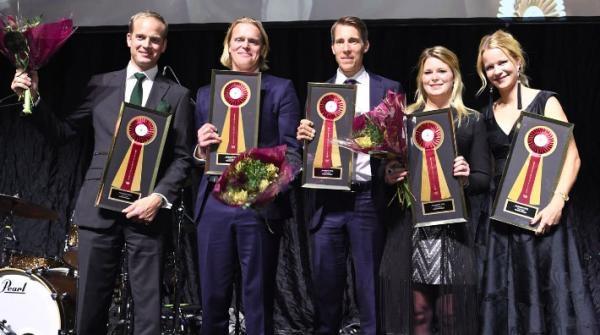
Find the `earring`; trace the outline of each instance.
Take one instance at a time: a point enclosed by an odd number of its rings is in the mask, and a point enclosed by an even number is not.
[[[488,94],[489,99],[488,104],[488,109],[491,113],[493,110],[493,87],[490,83],[489,92],[489,96]]]

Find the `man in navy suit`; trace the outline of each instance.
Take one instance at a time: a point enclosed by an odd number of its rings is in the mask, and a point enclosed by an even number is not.
[[[157,62],[167,45],[167,23],[161,15],[155,12],[145,11],[133,15],[130,20],[127,41],[131,57],[126,69],[94,76],[89,81],[83,103],[64,120],[59,120],[40,99],[30,119],[49,137],[58,142],[64,142],[77,133],[94,131],[94,147],[93,156],[78,197],[73,219],[79,227],[77,319],[77,335],[107,334],[108,312],[120,264],[122,249],[126,242],[128,270],[134,305],[134,334],[160,334],[162,251],[162,233],[170,224],[171,216],[160,208],[169,208],[175,200],[193,162],[190,154],[194,143],[191,108],[188,90],[158,74]],[[171,113],[173,119],[163,151],[154,192],[134,202],[121,213],[94,207],[95,200],[112,141],[114,130],[122,101],[133,102],[132,93],[137,82],[136,75],[141,77],[142,93],[138,102],[145,107]],[[35,72],[28,74],[18,69],[11,87],[18,95],[29,87],[34,97],[38,97],[38,78]]]
[[[355,291],[360,317],[361,334],[373,335],[378,334],[378,279],[379,265],[384,245],[385,229],[378,215],[389,199],[385,199],[383,181],[370,176],[375,176],[381,162],[364,154],[358,154],[355,158],[355,173],[353,177],[352,192],[320,190],[316,191],[308,191],[309,232],[311,237],[312,273],[316,314],[315,327],[315,334],[338,334],[341,325],[343,296],[346,280],[346,262],[349,250],[352,256],[355,272]],[[356,17],[342,17],[335,22],[331,28],[331,47],[338,65],[337,73],[329,82],[339,84],[345,83],[357,85],[356,114],[368,112],[380,103],[388,90],[398,91],[402,88],[399,83],[366,71],[363,65],[363,58],[369,47],[367,28],[363,21]],[[297,140],[313,140],[315,133],[311,120],[303,119],[297,129]]]
[[[202,306],[202,323],[201,334],[227,334],[229,319],[228,309],[231,303],[234,273],[239,263],[241,274],[242,301],[247,335],[273,334],[273,307],[275,278],[280,236],[283,220],[292,216],[288,194],[282,193],[270,204],[258,211],[227,206],[211,195],[214,184],[206,174],[201,181],[196,206],[196,214]],[[258,140],[258,147],[273,147],[285,143],[288,148],[287,158],[293,164],[300,164],[300,146],[295,137],[295,129],[300,117],[299,102],[292,81],[262,73],[261,78],[261,104]],[[232,22],[225,37],[221,63],[233,71],[255,72],[267,69],[266,59],[269,48],[268,36],[260,22],[249,17],[241,17]],[[210,96],[210,86],[199,88],[197,96],[196,120],[198,144],[194,154],[197,159],[205,159],[211,146],[222,142],[217,127],[208,122]]]

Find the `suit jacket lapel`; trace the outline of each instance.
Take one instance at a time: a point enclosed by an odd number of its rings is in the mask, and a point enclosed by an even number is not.
[[[369,73],[370,83],[370,97],[369,95],[370,102],[369,100],[371,110],[377,106],[381,101],[384,97],[381,95],[384,90],[383,84],[381,80],[371,73]]]
[[[151,90],[145,107],[152,109],[156,109],[158,105],[165,95],[168,90],[170,86],[169,82],[159,74],[157,74]]]

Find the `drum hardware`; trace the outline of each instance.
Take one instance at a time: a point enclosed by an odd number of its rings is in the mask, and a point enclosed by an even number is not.
[[[65,245],[64,245],[62,261],[69,266],[77,270],[78,264],[78,235],[77,226],[73,222],[73,212],[69,221],[69,227],[65,241]]]
[[[192,327],[194,327],[201,319],[195,314],[189,312],[200,310],[200,306],[190,305],[181,302],[180,284],[181,285],[180,279],[182,275],[182,267],[181,262],[182,256],[182,234],[186,221],[192,223],[193,221],[186,213],[185,200],[185,188],[181,188],[179,205],[176,209],[176,221],[175,246],[172,259],[173,273],[172,279],[173,285],[173,303],[164,305],[162,320],[167,323],[165,328],[162,333],[163,335],[186,334],[190,333]],[[169,314],[164,316],[165,311]]]
[[[12,245],[13,249],[17,242],[12,226],[15,216],[34,219],[47,220],[54,220],[58,219],[58,213],[54,211],[20,198],[18,194],[12,195],[0,194],[0,215],[4,215],[2,222],[2,230],[0,233],[2,251],[0,257],[0,266],[5,266],[9,264],[9,255],[10,248],[7,247],[7,243]]]
[[[176,218],[175,245],[173,252],[172,262],[173,264],[173,276],[172,280],[173,284],[173,303],[165,305],[168,314],[161,317],[164,321],[168,321],[167,329],[163,330],[162,334],[186,334],[189,322],[188,317],[184,314],[183,307],[188,305],[181,303],[180,282],[182,266],[180,260],[182,258],[181,237],[183,226],[187,220],[192,223],[194,221],[186,214],[185,201],[185,189],[181,187],[179,197],[179,205],[175,211]]]
[[[5,215],[2,221],[2,228],[0,232],[0,242],[2,249],[0,257],[0,266],[3,267],[8,265],[9,259],[9,249],[7,245],[15,246],[17,239],[12,228],[12,213],[10,213]]]
[[[7,320],[4,320],[0,321],[0,334],[7,335],[18,335],[10,329],[10,326],[7,326]]]
[[[127,250],[127,246],[125,242],[122,251],[121,268],[121,272],[118,278],[113,294],[113,304],[110,309],[109,313],[111,317],[109,321],[108,334],[111,335],[128,335],[133,334],[133,302],[130,291],[130,286],[128,274]]]

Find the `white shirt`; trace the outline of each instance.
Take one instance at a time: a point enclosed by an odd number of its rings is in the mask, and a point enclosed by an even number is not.
[[[142,72],[147,76],[142,82],[143,95],[142,102],[142,106],[145,106],[147,101],[155,79],[158,72],[158,68],[156,65],[152,68],[145,71],[141,71],[130,61],[126,69],[126,75],[125,92],[124,101],[129,102],[134,87],[137,82],[137,80],[134,75],[135,73]],[[154,192],[153,194],[159,195],[163,199],[162,208],[172,209],[172,205],[164,195],[159,193]]]
[[[356,87],[357,89],[355,105],[355,115],[359,115],[370,111],[370,78],[363,66],[353,77],[346,77],[338,67],[335,82],[337,84],[343,84],[346,79],[353,79],[357,81]],[[370,156],[367,154],[359,153],[353,156],[355,161],[354,168],[354,173],[353,180],[358,181],[370,181],[371,179]]]
[[[154,82],[156,76],[158,72],[158,68],[159,67],[155,66],[150,69],[145,71],[141,71],[130,61],[127,67],[126,72],[126,77],[125,92],[124,101],[129,102],[134,87],[137,81],[134,75],[136,73],[141,72],[146,75],[146,79],[142,81],[143,96],[142,101],[142,106],[145,106],[147,101]]]

